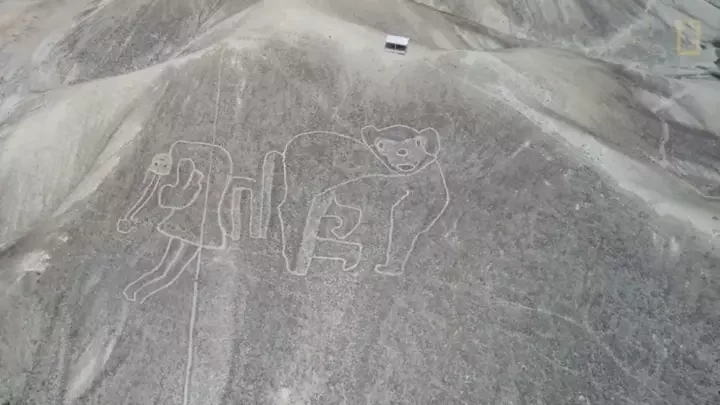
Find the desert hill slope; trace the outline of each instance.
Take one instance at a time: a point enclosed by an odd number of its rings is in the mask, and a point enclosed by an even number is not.
[[[718,238],[720,234],[720,82],[711,76],[720,11],[712,2],[573,2],[466,1],[260,1],[70,1],[0,3],[0,289],[0,404],[474,404],[708,404],[720,401]],[[699,56],[676,56],[673,18],[701,19],[704,48]],[[382,50],[387,33],[409,36],[410,49],[404,56]],[[647,23],[652,34],[634,42],[626,38]]]

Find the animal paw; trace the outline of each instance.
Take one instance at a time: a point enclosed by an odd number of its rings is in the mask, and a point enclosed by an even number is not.
[[[396,266],[390,266],[384,265],[380,264],[382,265],[376,265],[374,269],[377,273],[384,275],[391,276],[397,276],[402,274],[404,270],[400,267]]]
[[[342,260],[342,270],[346,272],[352,272],[357,271],[359,263],[360,263],[359,256],[358,257],[352,258],[348,260]]]
[[[286,268],[289,273],[296,276],[306,276],[311,263],[312,259],[302,252],[297,255],[297,261],[298,262],[294,263],[286,257]]]

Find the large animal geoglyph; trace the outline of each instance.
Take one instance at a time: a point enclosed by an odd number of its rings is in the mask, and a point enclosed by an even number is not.
[[[331,132],[318,131],[299,134],[289,140],[282,152],[270,151],[265,155],[259,180],[233,175],[233,161],[229,152],[221,146],[200,142],[178,141],[171,145],[169,152],[155,155],[146,173],[139,198],[117,223],[117,231],[127,234],[135,228],[138,213],[154,198],[166,213],[154,229],[168,238],[164,254],[157,265],[129,284],[123,291],[127,300],[141,302],[168,287],[194,262],[199,267],[198,253],[200,249],[215,250],[226,249],[229,239],[237,241],[244,237],[265,239],[272,214],[278,214],[286,269],[293,275],[306,275],[314,259],[340,260],[343,270],[372,270],[385,275],[402,274],[419,237],[431,228],[446,209],[449,202],[449,192],[438,157],[441,139],[434,128],[418,130],[400,124],[380,129],[371,126],[363,128],[361,140]],[[282,182],[281,201],[272,205],[272,186]],[[242,226],[244,214],[250,217],[249,226]]]

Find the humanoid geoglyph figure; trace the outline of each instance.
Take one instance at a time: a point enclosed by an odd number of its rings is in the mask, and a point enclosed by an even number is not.
[[[157,198],[158,206],[167,212],[155,229],[167,238],[167,243],[162,257],[156,266],[128,285],[124,290],[125,299],[141,302],[174,283],[194,261],[198,265],[200,249],[215,251],[227,248],[228,237],[237,241],[244,236],[265,239],[270,213],[270,195],[276,163],[282,157],[276,153],[268,153],[263,163],[261,181],[241,176],[233,176],[233,161],[227,150],[221,146],[201,142],[177,141],[171,145],[169,153],[160,153],[154,156],[144,178],[141,195],[126,214],[117,223],[117,231],[126,235],[133,229],[137,220],[136,216],[153,198]],[[242,228],[242,219],[245,214],[251,219],[247,229]]]
[[[117,228],[120,233],[129,233],[134,226],[135,217],[153,197],[158,198],[158,205],[168,212],[155,228],[168,239],[163,256],[156,266],[128,285],[123,292],[128,300],[141,302],[175,282],[197,257],[200,249],[218,250],[226,247],[226,221],[222,218],[224,198],[231,181],[232,165],[231,157],[224,148],[206,143],[178,141],[171,146],[169,153],[160,153],[154,157],[145,177],[141,196],[124,217],[118,221]]]
[[[264,239],[274,205],[271,201],[275,184],[282,188],[277,208],[286,270],[295,275],[306,275],[314,258],[340,260],[344,270],[365,269],[386,275],[397,275],[403,272],[420,236],[430,229],[447,208],[450,196],[438,156],[441,147],[439,134],[434,128],[416,129],[400,124],[379,129],[372,126],[363,128],[359,139],[331,132],[318,131],[299,134],[289,140],[282,151],[269,151],[265,156],[257,181],[252,178],[233,176],[233,160],[226,149],[210,143],[178,141],[171,145],[169,152],[155,155],[144,179],[141,196],[116,226],[120,233],[130,232],[138,214],[154,196],[166,214],[155,229],[168,238],[164,253],[156,266],[128,285],[123,292],[128,300],[141,302],[172,284],[194,260],[199,265],[198,255],[201,249],[216,250],[227,248],[227,237],[237,241],[242,235]],[[241,217],[251,217],[246,230]]]

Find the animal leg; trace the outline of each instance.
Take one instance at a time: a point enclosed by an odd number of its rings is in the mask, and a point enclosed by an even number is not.
[[[339,260],[342,262],[343,270],[348,271],[352,270],[359,264],[362,248],[360,244],[335,240],[326,238],[317,238],[315,249],[315,257],[335,260]]]
[[[283,248],[287,269],[291,273],[297,275],[306,275],[312,258],[316,240],[319,231],[321,220],[332,201],[327,194],[320,194],[307,199],[304,194],[299,198],[289,199],[289,195],[280,206],[279,210],[282,222],[283,234]]]
[[[335,223],[331,231],[334,236],[340,239],[345,239],[351,234],[360,223],[362,211],[357,208],[345,205],[339,204],[333,195],[332,203],[327,210],[327,217],[335,219]]]
[[[415,207],[419,206],[417,199],[408,199],[409,191],[402,198],[393,205],[390,211],[390,223],[387,242],[386,262],[375,266],[375,272],[386,275],[398,275],[404,273],[404,268],[411,254],[419,235],[426,230],[425,222],[426,212],[419,212]]]
[[[310,208],[311,203],[304,195],[300,195],[298,199],[290,195],[287,195],[285,200],[280,204],[278,209],[281,222],[282,231],[283,254],[286,264],[286,270],[292,274],[305,275],[295,271],[299,259],[299,255],[306,255],[301,250],[303,239],[303,232]]]

